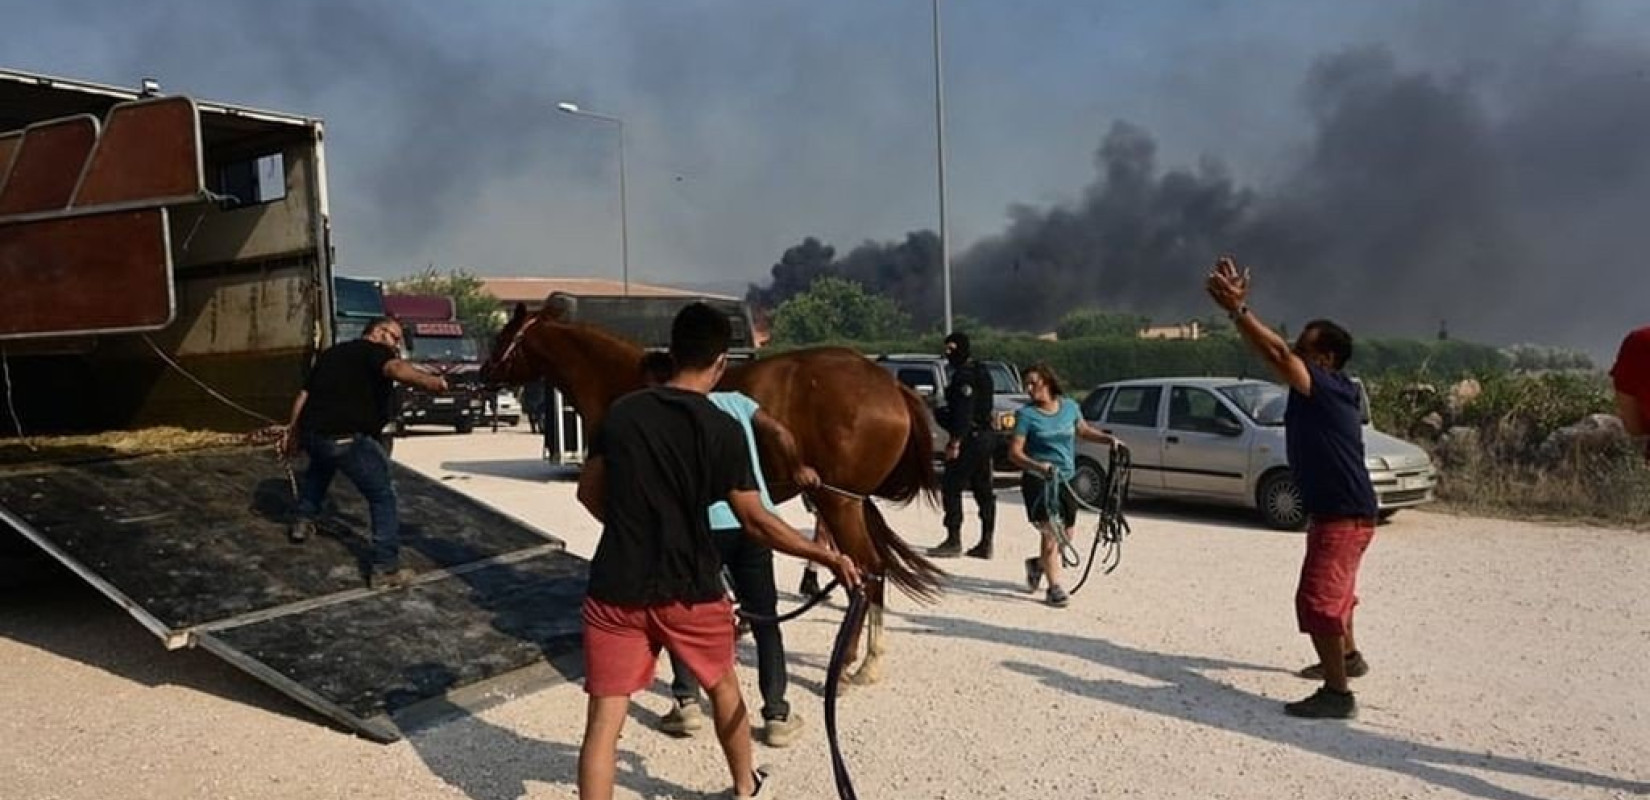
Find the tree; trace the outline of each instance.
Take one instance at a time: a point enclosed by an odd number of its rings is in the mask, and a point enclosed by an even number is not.
[[[1057,322],[1056,333],[1061,340],[1084,338],[1136,338],[1141,330],[1149,326],[1151,319],[1138,315],[1105,311],[1097,309],[1079,309],[1066,314]]]
[[[776,341],[792,344],[807,344],[831,341],[874,341],[891,339],[906,335],[909,327],[909,318],[892,299],[867,293],[861,284],[834,277],[820,277],[808,289],[781,304],[774,313],[772,331]]]
[[[386,286],[386,294],[399,295],[440,295],[452,298],[456,306],[458,318],[471,338],[485,344],[501,329],[504,321],[498,299],[486,291],[482,279],[465,270],[455,268],[443,276],[432,265],[414,275],[389,281]]]

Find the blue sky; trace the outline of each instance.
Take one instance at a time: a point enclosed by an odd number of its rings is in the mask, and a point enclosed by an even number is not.
[[[105,0],[1,1],[0,62],[6,67],[128,85],[155,75],[169,91],[325,117],[339,264],[352,273],[391,276],[432,264],[489,274],[618,274],[617,180],[613,128],[552,111],[562,99],[626,119],[632,275],[639,280],[726,284],[760,279],[785,248],[812,234],[844,249],[867,239],[888,240],[937,223],[929,1],[679,0],[559,0],[553,3],[308,0],[268,3],[161,0],[136,4]],[[1640,47],[1650,29],[1650,4],[1535,0],[1359,0],[1355,2],[1048,0],[943,0],[953,250],[1003,230],[1009,206],[1074,202],[1095,179],[1095,150],[1112,122],[1126,119],[1152,134],[1168,167],[1216,157],[1244,184],[1265,188],[1285,182],[1310,142],[1311,118],[1302,101],[1303,80],[1316,60],[1354,46],[1383,46],[1404,68],[1472,82],[1487,110],[1540,76],[1542,54],[1575,45]],[[1604,332],[1552,335],[1597,348]]]

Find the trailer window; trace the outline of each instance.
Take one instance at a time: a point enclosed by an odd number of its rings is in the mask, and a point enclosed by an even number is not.
[[[286,195],[284,156],[279,152],[226,164],[220,171],[220,193],[234,198],[236,206],[256,205],[283,200]]]

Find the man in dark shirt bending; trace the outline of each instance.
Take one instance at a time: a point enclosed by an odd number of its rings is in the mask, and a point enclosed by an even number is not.
[[[288,535],[297,544],[311,537],[331,483],[338,472],[343,472],[367,500],[372,531],[372,551],[368,583],[376,588],[396,588],[409,582],[415,573],[400,566],[399,522],[389,456],[378,436],[388,422],[393,380],[438,392],[448,391],[445,379],[425,372],[398,355],[403,333],[397,320],[385,317],[370,321],[361,339],[337,344],[320,354],[292,408],[291,418],[278,447],[289,457],[301,448],[308,454],[308,465],[300,482],[298,516]]]
[[[1347,679],[1365,674],[1368,668],[1353,639],[1353,610],[1356,603],[1356,578],[1361,559],[1374,535],[1378,502],[1365,465],[1360,391],[1342,371],[1352,352],[1352,337],[1343,328],[1326,320],[1310,321],[1293,347],[1265,325],[1248,308],[1249,274],[1240,272],[1231,257],[1220,258],[1207,281],[1206,290],[1231,317],[1241,335],[1290,389],[1285,418],[1287,458],[1309,519],[1304,562],[1295,598],[1299,629],[1310,636],[1320,662],[1301,671],[1302,677],[1322,678],[1324,686],[1304,701],[1286,704],[1285,712],[1298,717],[1351,719],[1356,716],[1356,704]]]
[[[739,798],[773,796],[768,773],[753,769],[747,713],[734,669],[735,624],[720,578],[721,557],[710,531],[706,508],[718,499],[727,501],[745,534],[774,549],[826,565],[848,586],[858,585],[859,574],[851,559],[807,540],[763,506],[741,427],[705,397],[723,375],[731,329],[726,317],[702,302],[685,307],[673,322],[670,352],[678,371],[667,384],[633,393],[616,401],[598,428],[580,481],[578,499],[604,526],[591,566],[589,588],[583,611],[588,717],[579,763],[579,789],[582,800],[609,800],[614,788],[617,745],[632,694],[651,683],[660,648],[667,648],[708,689],[715,725]]]

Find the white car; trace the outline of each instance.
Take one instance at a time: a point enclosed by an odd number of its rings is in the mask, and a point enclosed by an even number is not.
[[[498,391],[494,403],[494,413],[499,423],[504,425],[513,426],[518,425],[522,417],[522,410],[518,400],[513,392],[507,389]]]
[[[1292,530],[1304,527],[1306,518],[1300,494],[1287,465],[1283,417],[1289,391],[1278,384],[1252,380],[1209,378],[1128,380],[1096,387],[1081,403],[1082,414],[1091,424],[1117,436],[1128,445],[1132,458],[1131,494],[1196,500],[1255,508],[1272,527]],[[1428,454],[1419,447],[1376,431],[1369,423],[1367,395],[1363,399],[1366,464],[1378,497],[1381,518],[1388,518],[1399,509],[1433,501],[1437,474]],[[1109,448],[1080,440],[1073,490],[1087,502],[1096,502],[1104,485]]]

